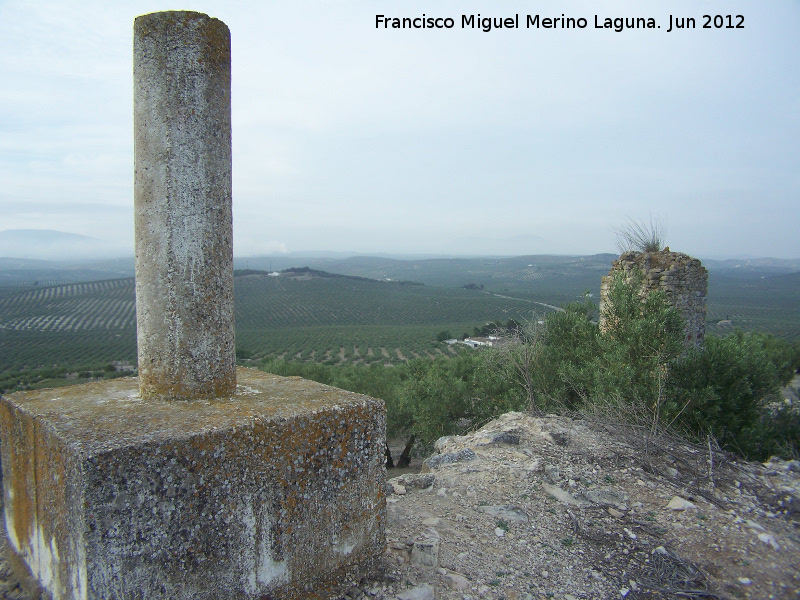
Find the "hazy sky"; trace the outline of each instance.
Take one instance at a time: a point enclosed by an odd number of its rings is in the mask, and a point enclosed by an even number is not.
[[[173,8],[197,10],[224,20],[232,32],[233,84],[234,239],[237,256],[285,251],[324,250],[364,252],[467,254],[581,254],[616,251],[613,229],[628,217],[666,220],[670,248],[702,257],[747,256],[800,257],[797,214],[800,196],[800,0],[735,2],[730,0],[648,1],[347,1],[217,2],[200,0],[175,6],[143,1],[0,0],[0,230],[42,228],[92,236],[133,250],[132,23],[138,14]],[[376,30],[376,15],[419,17],[423,15],[454,18],[454,29]],[[461,14],[496,17],[520,15],[520,29],[461,29]],[[587,19],[585,29],[525,29],[525,15],[562,16]],[[652,17],[662,29],[595,29],[595,14],[601,24],[606,17]],[[703,14],[743,15],[744,29],[703,29]],[[697,28],[668,31],[670,15],[695,18]]]

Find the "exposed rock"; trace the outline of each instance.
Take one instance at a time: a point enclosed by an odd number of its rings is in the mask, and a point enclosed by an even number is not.
[[[545,473],[548,480],[551,484],[557,484],[560,478],[560,473],[558,467],[554,465],[550,464],[546,464],[544,468]]]
[[[439,565],[439,537],[431,537],[427,536],[413,543],[411,555],[411,564],[431,568],[437,568]]]
[[[437,469],[443,465],[446,465],[459,462],[476,460],[477,456],[476,454],[472,449],[464,448],[457,451],[432,456],[423,462],[422,471],[427,472],[433,469]]]
[[[788,465],[776,460],[765,466],[714,453],[714,479],[709,481],[705,450],[677,440],[643,440],[618,429],[549,415],[540,419],[521,413],[509,413],[470,435],[445,437],[437,443],[442,455],[465,456],[464,449],[475,453],[475,460],[448,460],[435,467],[435,479],[428,489],[413,488],[404,481],[409,493],[390,502],[387,526],[390,547],[386,569],[399,581],[431,584],[439,600],[487,599],[604,598],[647,598],[665,600],[676,596],[658,590],[671,589],[685,597],[745,597],[744,590],[753,598],[796,599],[800,593],[800,541],[800,496],[795,490],[800,478]],[[438,569],[411,565],[410,554],[432,525],[438,533]],[[497,433],[513,432],[520,444],[489,443]],[[401,589],[397,583],[374,598],[392,600]],[[565,432],[566,445],[553,443],[553,432]],[[666,508],[674,497],[683,509]],[[674,478],[667,467],[681,471]]]
[[[425,489],[433,485],[435,481],[435,474],[431,473],[409,474],[407,473],[392,480],[404,485],[407,488]]]
[[[444,436],[437,439],[434,443],[434,450],[440,454],[445,452],[444,448],[445,448],[446,444],[455,436]]]
[[[466,578],[456,573],[448,573],[444,576],[447,580],[449,585],[453,590],[460,591],[464,591],[468,589],[471,585],[470,581]]]
[[[479,441],[480,445],[502,444],[515,445],[519,445],[520,441],[519,435],[509,432],[503,431],[494,433],[484,438]]]
[[[501,506],[481,506],[480,511],[507,521],[516,521],[526,523],[529,521],[528,515],[526,513],[521,507],[509,505],[505,505]]]
[[[773,536],[767,533],[759,533],[758,536],[759,540],[770,545],[776,551],[780,550],[780,545],[778,544]]]
[[[568,505],[577,506],[584,506],[590,504],[574,497],[569,493],[556,486],[545,484],[541,485],[545,492],[560,502]]]
[[[626,494],[619,490],[606,487],[588,490],[584,495],[587,500],[592,503],[607,506],[612,506],[616,508],[620,511],[628,511],[626,503],[628,499]]]
[[[684,499],[677,496],[674,496],[669,502],[666,507],[671,510],[680,511],[684,511],[688,509],[696,508],[696,505],[690,501]]]
[[[554,443],[563,446],[568,444],[570,440],[569,431],[561,429],[557,429],[552,431],[546,432],[545,437]]]
[[[398,600],[435,600],[435,594],[432,585],[426,583],[415,587],[400,593],[397,596]]]

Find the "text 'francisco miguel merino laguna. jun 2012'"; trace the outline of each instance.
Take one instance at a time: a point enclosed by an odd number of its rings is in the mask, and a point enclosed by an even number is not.
[[[487,17],[480,14],[462,15],[455,17],[429,16],[424,13],[416,17],[396,17],[376,14],[375,29],[472,29],[487,32],[502,29],[601,29],[619,32],[632,29],[662,29],[662,24],[666,32],[687,29],[744,29],[744,15],[714,15],[680,16],[670,15],[658,20],[653,17],[617,17],[594,15],[590,17],[569,17],[563,14],[559,17],[544,17],[540,15],[525,15],[521,19],[519,14],[503,17]]]

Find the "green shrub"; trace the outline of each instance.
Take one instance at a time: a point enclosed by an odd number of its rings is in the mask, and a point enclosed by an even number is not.
[[[664,398],[664,386],[671,362],[683,352],[684,323],[678,311],[668,303],[663,291],[652,291],[642,296],[642,275],[638,272],[626,280],[618,272],[612,276],[606,302],[603,307],[604,329],[600,336],[602,361],[598,371],[597,394],[605,398],[619,396],[629,403],[635,403],[653,412],[656,417]]]
[[[251,359],[253,354],[250,350],[242,348],[235,348],[235,357],[240,360],[247,359]]]
[[[542,338],[544,347],[535,378],[538,388],[535,393],[537,405],[545,408],[561,405],[571,410],[593,410],[600,406],[615,410],[615,417],[637,420],[650,426],[656,421],[665,400],[664,390],[670,364],[682,351],[684,325],[679,313],[668,304],[663,293],[658,291],[643,295],[641,273],[628,278],[616,273],[610,283],[607,299],[603,309],[604,326],[602,330],[591,320],[598,308],[588,299],[565,306],[563,311],[548,314]]]
[[[749,458],[764,460],[771,454],[790,454],[798,448],[797,438],[800,433],[800,422],[796,412],[786,409],[769,411],[767,405],[772,401],[778,400],[777,393],[782,384],[787,383],[792,374],[792,348],[786,343],[767,334],[737,332],[724,337],[708,337],[704,348],[693,350],[677,361],[673,368],[670,384],[671,401],[667,410],[671,417],[697,436],[712,434],[720,444]]]
[[[563,311],[551,313],[546,320],[543,334],[544,354],[537,378],[539,389],[536,393],[537,403],[545,409],[552,408],[551,404],[563,404],[570,408],[577,408],[593,394],[596,369],[593,365],[601,355],[600,331],[592,317],[597,311],[597,306],[586,296],[582,302],[570,303],[565,306]]]

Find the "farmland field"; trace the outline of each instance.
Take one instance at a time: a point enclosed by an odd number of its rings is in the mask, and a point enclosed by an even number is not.
[[[379,280],[412,281],[431,286],[455,288],[469,285],[504,294],[522,294],[540,302],[557,305],[580,299],[584,291],[599,294],[601,276],[606,275],[615,256],[608,254],[590,256],[551,256],[547,255],[491,258],[462,258],[406,260],[372,257],[353,257],[346,259],[306,259],[309,266],[331,272]],[[237,265],[262,269],[277,268],[282,269],[297,265],[289,258],[275,257],[267,259],[254,258],[239,260]]]
[[[529,301],[496,297],[478,290],[443,288],[333,276],[321,276],[304,273],[272,277],[260,272],[235,277],[237,348],[241,355],[256,357],[271,355],[315,361],[395,363],[409,358],[448,352],[446,345],[435,341],[437,332],[448,329],[454,336],[472,332],[473,328],[489,321],[530,318],[535,305]],[[18,288],[17,292],[0,296],[0,372],[12,369],[91,364],[104,361],[135,361],[135,307],[133,278],[46,287]]]
[[[500,258],[401,260],[387,258],[303,259],[285,257],[239,260],[236,265],[271,269],[309,264],[344,276],[301,269],[278,276],[252,270],[237,271],[235,286],[237,351],[240,358],[281,357],[285,359],[331,363],[396,364],[412,357],[452,354],[448,345],[434,340],[442,330],[458,338],[487,322],[539,318],[551,310],[543,304],[558,306],[579,299],[585,290],[598,295],[600,277],[608,272],[613,255],[581,257],[536,256]],[[93,267],[56,268],[51,265],[23,264],[9,275],[0,274],[0,331],[0,373],[22,369],[72,368],[76,370],[117,361],[136,363],[134,285],[132,277],[82,282],[89,274],[124,273],[129,266],[118,261]],[[723,335],[735,329],[767,332],[791,341],[800,341],[800,276],[794,263],[738,264],[709,261],[707,333]]]
[[[757,331],[769,333],[792,342],[800,341],[800,273],[744,278],[712,274],[709,278],[709,285],[707,321],[707,333],[723,335],[737,328],[747,331]],[[717,325],[720,320],[731,320],[731,325]]]

